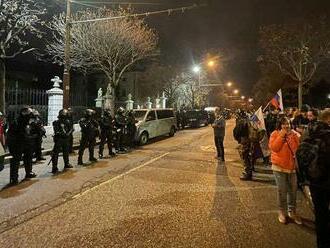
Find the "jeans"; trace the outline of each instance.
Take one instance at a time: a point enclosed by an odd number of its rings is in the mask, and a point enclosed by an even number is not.
[[[224,147],[223,143],[224,139],[224,136],[215,136],[214,139],[217,151],[217,157],[222,158],[220,159],[224,160]]]
[[[283,172],[273,171],[278,189],[278,205],[280,210],[284,211],[288,210],[290,212],[294,212],[296,209],[296,205],[297,183],[297,178],[295,173],[287,173]]]

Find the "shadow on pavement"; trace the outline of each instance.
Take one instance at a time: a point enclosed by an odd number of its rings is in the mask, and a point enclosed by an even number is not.
[[[0,190],[0,198],[6,199],[8,198],[12,198],[17,196],[23,194],[22,190],[23,190],[38,182],[40,180],[36,179],[32,179],[34,180],[22,180],[19,184],[14,186],[10,186],[9,184]]]

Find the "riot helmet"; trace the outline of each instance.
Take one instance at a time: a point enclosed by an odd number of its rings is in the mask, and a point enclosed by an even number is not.
[[[125,110],[123,107],[119,107],[117,110],[117,114],[122,115],[124,114]]]
[[[33,112],[32,108],[28,107],[23,107],[20,111],[20,115],[23,117],[29,117],[31,116]]]
[[[87,118],[91,118],[92,117],[94,113],[93,114],[94,110],[90,109],[86,109],[85,112],[85,117]]]
[[[109,117],[111,116],[111,110],[109,109],[105,109],[104,112],[104,116]]]
[[[40,112],[39,114],[38,110],[34,109],[32,109],[32,115],[35,117],[40,117]]]
[[[69,113],[70,112],[66,109],[63,109],[59,111],[59,115],[58,116],[59,119],[64,119],[68,117]]]

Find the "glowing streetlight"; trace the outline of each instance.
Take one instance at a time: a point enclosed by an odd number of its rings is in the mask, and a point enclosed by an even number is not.
[[[232,82],[227,82],[227,86],[230,87],[232,86]]]
[[[253,100],[253,98],[250,98],[248,100],[250,104]]]
[[[234,94],[238,94],[239,92],[238,88],[237,90],[236,88],[233,92]]]
[[[245,96],[241,96],[241,99],[244,100],[245,98]]]
[[[208,60],[208,65],[209,67],[213,67],[215,65],[215,61],[211,60],[209,62]]]
[[[330,101],[330,94],[328,94],[327,97]]]
[[[200,66],[194,66],[192,69],[194,73],[199,73],[201,69]]]

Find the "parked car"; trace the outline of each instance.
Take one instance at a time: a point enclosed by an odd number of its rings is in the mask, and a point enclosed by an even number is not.
[[[140,109],[138,110],[134,110],[134,115],[137,121],[136,125],[137,127],[137,131],[135,139],[140,145],[147,144],[148,140],[159,136],[168,135],[171,137],[174,136],[177,129],[177,123],[175,115],[173,109]]]
[[[185,113],[186,120],[186,125],[191,127],[196,128],[202,126],[207,126],[208,124],[208,115],[207,111],[201,110],[190,110]]]

